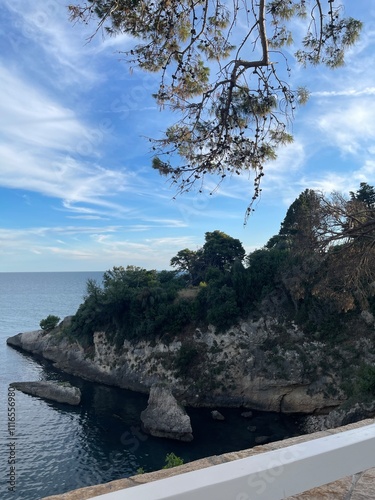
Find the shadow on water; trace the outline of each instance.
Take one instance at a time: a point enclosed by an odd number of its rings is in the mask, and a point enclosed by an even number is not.
[[[259,437],[268,442],[299,434],[298,425],[298,417],[254,411],[251,418],[244,418],[241,414],[245,409],[217,408],[225,417],[224,421],[212,420],[211,410],[206,408],[186,408],[191,418],[194,438],[190,444],[148,436],[142,431],[140,415],[147,405],[148,395],[93,383],[57,370],[50,362],[19,351],[22,356],[32,357],[43,367],[39,377],[46,380],[67,381],[81,389],[82,395],[81,405],[75,407],[57,403],[42,401],[54,414],[58,413],[58,425],[65,428],[59,430],[58,445],[64,450],[65,454],[55,472],[60,477],[65,477],[64,481],[56,480],[50,486],[46,485],[46,491],[39,492],[41,497],[93,484],[106,482],[135,474],[139,467],[148,472],[164,467],[166,454],[172,452],[181,457],[186,462],[209,456],[253,447]],[[48,428],[48,421],[44,428],[52,447],[56,429]]]

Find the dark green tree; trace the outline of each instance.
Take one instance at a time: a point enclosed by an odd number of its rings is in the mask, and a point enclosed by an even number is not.
[[[57,316],[53,315],[49,315],[44,319],[40,320],[40,325],[41,329],[47,332],[49,332],[55,328],[58,324],[60,320],[61,319]]]
[[[149,287],[154,285],[157,281],[157,270],[148,270],[135,266],[128,266],[125,268],[121,266],[115,267],[112,270],[106,271],[103,276],[104,290],[110,290],[113,288],[114,293],[116,293],[116,289],[125,288],[123,287],[138,288],[147,286]]]
[[[277,238],[274,237],[268,242],[267,247],[271,248],[275,243],[279,245],[282,241],[282,246],[292,248],[296,251],[311,251],[317,249],[321,224],[320,197],[314,190],[306,189],[291,205],[288,209],[285,217],[283,221]]]
[[[228,271],[236,261],[242,262],[245,256],[245,251],[240,240],[234,238],[219,230],[205,233],[205,243],[203,247],[203,257],[206,268],[214,267],[219,269],[222,271]]]
[[[183,272],[188,274],[189,278],[189,284],[193,285],[197,285],[203,278],[203,272],[205,267],[203,257],[203,253],[202,249],[195,251],[190,250],[186,248],[186,249],[181,250],[170,260],[170,265]]]
[[[214,286],[208,287],[207,296],[207,302],[208,306],[207,311],[207,321],[217,327],[219,331],[223,331],[233,325],[239,317],[241,312],[240,308],[238,307],[235,290],[231,287],[226,285],[220,287]]]
[[[351,200],[353,201],[357,201],[362,202],[367,206],[365,207],[370,208],[374,209],[375,207],[375,187],[371,186],[364,182],[360,182],[360,188],[355,192],[350,192]]]
[[[290,50],[295,33],[298,47],[294,57],[300,64],[323,64],[333,68],[343,65],[345,50],[356,42],[362,26],[360,21],[345,16],[343,6],[334,0],[234,0],[233,4],[217,0],[155,0],[78,0],[68,7],[73,20],[87,23],[93,18],[96,24],[95,32],[103,27],[110,35],[128,34],[136,42],[126,55],[132,66],[160,74],[160,83],[155,95],[158,105],[180,112],[180,119],[166,130],[164,137],[154,141],[155,156],[153,165],[161,174],[169,176],[179,192],[188,191],[197,181],[201,189],[205,174],[216,174],[220,179],[249,170],[254,170],[254,192],[251,204],[259,195],[259,188],[265,162],[276,157],[277,147],[293,140],[286,127],[297,104],[307,101],[308,91],[303,88],[292,89],[288,82]]]
[[[249,292],[248,297],[249,302],[261,300],[265,295],[273,290],[280,285],[280,280],[289,252],[281,248],[269,248],[258,249],[250,253],[247,258],[248,272],[248,279],[249,283],[248,288]]]

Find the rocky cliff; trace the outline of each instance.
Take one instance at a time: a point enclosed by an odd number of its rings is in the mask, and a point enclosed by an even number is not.
[[[323,343],[316,341],[307,341],[303,333],[293,324],[281,324],[269,317],[244,321],[220,334],[211,326],[204,330],[198,328],[188,336],[180,336],[167,343],[162,339],[134,342],[125,341],[120,349],[116,349],[103,332],[95,332],[94,345],[86,348],[63,333],[67,320],[49,334],[41,330],[19,334],[6,340],[8,344],[52,361],[54,365],[62,370],[89,380],[147,393],[152,385],[159,382],[166,382],[180,402],[185,405],[210,407],[219,406],[245,407],[258,410],[288,413],[324,413],[340,404],[345,398],[340,388],[341,381],[337,365]],[[340,353],[341,360],[346,353]]]

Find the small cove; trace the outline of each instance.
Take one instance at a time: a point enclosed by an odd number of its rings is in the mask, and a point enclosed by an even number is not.
[[[153,437],[145,434],[141,427],[140,412],[146,408],[148,395],[89,382],[55,369],[50,362],[23,353],[17,350],[16,354],[41,367],[40,379],[58,381],[68,381],[82,390],[82,404],[77,407],[47,401],[17,392],[17,408],[21,407],[21,414],[16,427],[22,430],[19,438],[21,455],[18,470],[18,491],[22,494],[19,498],[31,500],[85,486],[106,482],[135,474],[140,467],[147,472],[163,468],[166,454],[173,452],[187,462],[205,457],[253,447],[257,444],[256,439],[261,437],[268,441],[274,441],[298,434],[298,416],[254,411],[251,418],[242,417],[243,408],[217,408],[225,417],[224,421],[213,421],[210,408],[186,408],[192,422],[194,442],[186,443]],[[38,468],[27,467],[29,463],[39,464]],[[33,446],[26,446],[39,435]],[[58,482],[51,479],[55,476],[59,477]]]
[[[0,320],[0,360],[2,368],[1,374],[0,411],[0,439],[3,451],[0,463],[0,498],[6,500],[38,500],[43,497],[132,475],[141,467],[146,471],[163,468],[166,454],[173,452],[188,462],[199,458],[252,447],[257,436],[268,436],[271,441],[298,434],[297,417],[255,412],[251,420],[240,417],[243,409],[217,408],[225,417],[225,422],[212,420],[210,409],[186,408],[192,420],[194,439],[193,443],[184,443],[148,436],[142,432],[140,414],[147,406],[147,395],[89,382],[54,369],[51,363],[16,350],[6,345],[6,338],[19,332],[37,329],[40,320],[50,314],[55,314],[61,317],[74,313],[79,305],[85,292],[85,283],[88,278],[100,279],[101,273],[0,273],[0,296],[3,314]],[[8,469],[5,447],[8,438],[6,407],[7,389],[10,381],[51,380],[68,381],[82,390],[82,405],[75,407],[45,401],[16,391],[16,473],[17,477],[16,496],[7,490],[6,476]]]

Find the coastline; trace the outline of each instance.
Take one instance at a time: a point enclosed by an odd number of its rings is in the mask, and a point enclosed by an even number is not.
[[[304,367],[300,360],[285,353],[286,367],[277,367],[278,357],[267,358],[261,350],[262,343],[274,332],[275,320],[263,319],[253,322],[244,322],[225,333],[216,333],[212,326],[204,332],[197,330],[189,341],[194,343],[195,349],[205,356],[204,365],[193,371],[194,378],[188,373],[184,376],[176,374],[175,366],[183,341],[177,339],[165,345],[162,341],[150,342],[143,340],[132,343],[125,341],[120,353],[108,341],[103,331],[94,334],[94,347],[86,350],[77,342],[66,337],[62,333],[66,319],[53,331],[49,333],[39,330],[19,334],[7,339],[7,344],[51,361],[54,366],[67,373],[95,382],[143,393],[148,393],[153,384],[160,382],[166,382],[182,405],[196,407],[241,407],[262,411],[278,412],[288,414],[300,413],[304,414],[325,413],[340,405],[345,399],[339,391],[335,397],[327,396],[327,386],[336,382],[331,378],[322,375],[319,379],[306,377]]]

